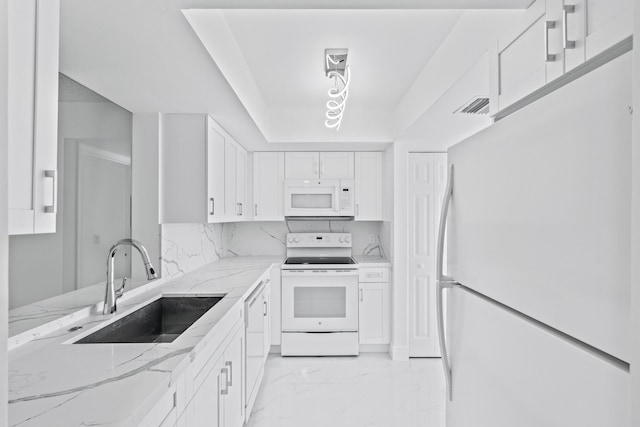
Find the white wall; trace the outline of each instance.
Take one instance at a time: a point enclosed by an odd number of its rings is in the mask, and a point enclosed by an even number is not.
[[[0,170],[4,174],[0,179],[0,427],[5,427],[7,423],[7,403],[8,399],[7,386],[7,373],[8,369],[7,362],[8,319],[8,246],[7,215],[8,211],[7,198],[7,120],[7,72],[8,68],[7,49],[8,28],[7,15],[7,0],[0,0]]]
[[[75,203],[75,193],[68,191],[72,184],[65,190],[65,173],[73,169],[74,165],[65,164],[64,149],[69,142],[76,139],[82,139],[96,147],[127,156],[131,155],[131,140],[132,114],[111,102],[59,102],[58,154],[59,185],[58,192],[59,209],[57,216],[56,233],[39,235],[11,236],[9,240],[9,268],[12,286],[9,295],[9,307],[14,308],[73,290],[70,284],[75,281],[75,253],[76,239],[75,226],[76,222],[74,209]]]
[[[159,152],[161,133],[161,116],[157,113],[133,115],[132,146],[132,201],[131,236],[144,244],[154,265],[162,275],[160,257],[159,194],[159,167],[160,163]],[[146,278],[142,262],[140,257],[132,257],[132,276],[136,278]]]
[[[634,107],[632,151],[632,212],[631,217],[632,221],[631,228],[632,232],[631,239],[631,285],[632,289],[631,314],[631,322],[632,358],[631,362],[632,388],[631,402],[636,402],[632,407],[632,425],[640,425],[640,405],[636,404],[640,401],[640,3],[636,0],[635,5],[634,50],[634,69],[633,76],[634,94],[633,99]]]

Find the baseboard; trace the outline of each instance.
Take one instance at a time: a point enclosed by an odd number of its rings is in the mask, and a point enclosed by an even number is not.
[[[390,346],[387,344],[360,344],[359,349],[361,354],[362,353],[389,353],[390,349],[389,351]]]
[[[391,345],[390,348],[390,355],[392,360],[397,361],[408,361],[409,359],[409,350],[408,346],[395,346]]]

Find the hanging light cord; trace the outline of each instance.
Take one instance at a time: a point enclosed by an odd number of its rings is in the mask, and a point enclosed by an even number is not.
[[[325,122],[326,127],[339,130],[341,123],[348,96],[348,89],[351,75],[349,66],[347,65],[344,71],[344,75],[338,71],[338,64],[342,61],[336,60],[330,55],[326,55],[326,60],[327,68],[330,68],[331,64],[335,66],[335,70],[329,71],[327,76],[334,79],[335,84],[334,88],[329,89],[328,94],[331,99],[326,104],[327,109],[326,116],[327,120]],[[342,89],[339,88],[341,85]]]

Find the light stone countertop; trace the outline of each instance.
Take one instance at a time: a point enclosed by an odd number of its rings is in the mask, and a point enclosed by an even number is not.
[[[74,322],[17,347],[9,352],[9,426],[135,426],[190,363],[190,359],[207,346],[221,320],[256,287],[260,278],[270,266],[282,262],[282,257],[236,257],[222,259],[171,281],[158,284],[153,282],[138,289],[118,301],[118,312],[114,315],[103,315],[95,310]],[[69,344],[105,324],[115,317],[121,317],[162,294],[227,294],[224,298],[172,343],[152,344]]]
[[[358,263],[358,267],[365,267],[363,268],[372,267],[386,267],[391,268],[392,266],[391,262],[387,259],[383,257],[374,255],[353,255],[353,257],[356,261]]]

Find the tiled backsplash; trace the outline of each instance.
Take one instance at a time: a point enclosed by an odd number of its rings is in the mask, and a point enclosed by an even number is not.
[[[162,224],[162,275],[167,279],[172,279],[218,259],[233,256],[285,255],[286,250],[285,239],[288,232],[352,232],[354,254],[385,255],[384,248],[379,244],[381,223],[377,222],[315,221],[291,221],[287,222],[251,222],[216,224]],[[375,243],[369,243],[372,235]]]

